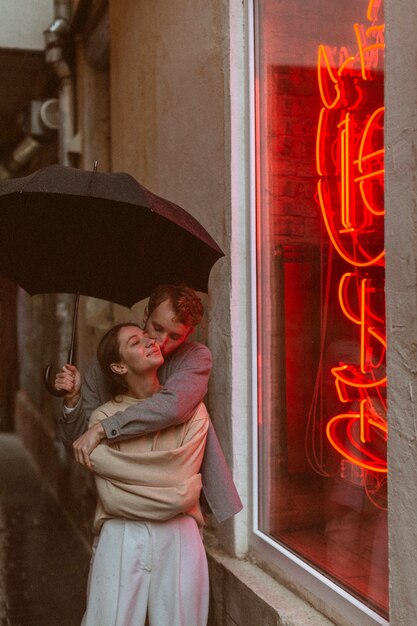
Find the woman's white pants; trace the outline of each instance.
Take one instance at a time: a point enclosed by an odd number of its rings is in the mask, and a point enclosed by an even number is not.
[[[105,522],[94,548],[87,590],[87,607],[81,626],[144,626],[147,614],[150,626],[206,626],[208,617],[208,602],[209,592],[207,560],[200,532],[194,518],[183,516],[164,522],[140,522],[112,519]]]

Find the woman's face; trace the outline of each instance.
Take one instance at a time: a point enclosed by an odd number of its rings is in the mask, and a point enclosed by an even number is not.
[[[119,330],[118,337],[120,359],[120,363],[126,367],[126,371],[130,371],[131,373],[138,374],[152,370],[157,370],[163,362],[163,358],[159,347],[155,340],[150,338],[145,332],[136,326],[124,326]]]

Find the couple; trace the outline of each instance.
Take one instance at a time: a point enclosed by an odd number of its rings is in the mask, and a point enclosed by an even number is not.
[[[206,393],[211,366],[211,354],[204,345],[184,342],[202,316],[202,303],[192,290],[184,287],[164,286],[152,292],[145,317],[145,333],[135,325],[119,326],[104,337],[99,350],[100,363],[95,361],[86,374],[81,398],[79,373],[72,367],[66,365],[56,379],[56,388],[65,390],[64,411],[58,428],[64,440],[72,441],[76,460],[95,471],[99,498],[94,527],[98,534],[89,580],[89,593],[85,624],[142,624],[148,607],[150,624],[204,625],[207,618],[208,595],[206,562],[198,528],[203,523],[198,503],[200,464],[206,442],[202,468],[203,494],[219,523],[238,512],[242,507],[213,429],[201,401]],[[124,395],[92,414],[93,410],[111,398],[112,393]],[[116,383],[111,392],[100,366],[111,384]],[[155,376],[162,361],[158,346],[166,360]],[[103,611],[114,612],[108,618]],[[144,521],[130,521],[136,517]],[[84,432],[90,419],[91,426]]]

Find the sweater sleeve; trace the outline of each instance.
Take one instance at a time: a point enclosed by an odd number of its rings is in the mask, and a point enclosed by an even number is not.
[[[202,485],[200,473],[183,482],[171,487],[142,487],[138,485],[129,485],[116,481],[110,481],[97,476],[96,481],[97,492],[104,511],[108,516],[137,520],[150,519],[163,521],[174,517],[180,514],[186,513],[198,503]]]
[[[104,511],[108,515],[133,519],[168,519],[181,513],[185,513],[197,505],[202,485],[200,470],[208,428],[208,415],[204,405],[200,404],[185,434],[182,445],[172,450],[154,451],[139,453],[127,453],[113,448],[105,444],[100,444],[92,453],[90,458],[96,477],[97,492]]]

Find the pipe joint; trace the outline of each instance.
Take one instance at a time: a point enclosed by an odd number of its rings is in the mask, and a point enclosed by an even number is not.
[[[70,23],[66,18],[60,17],[56,17],[48,29],[44,31],[45,49],[45,62],[51,65],[59,78],[63,79],[71,77],[72,71],[66,59],[66,47],[69,39],[71,28]]]

